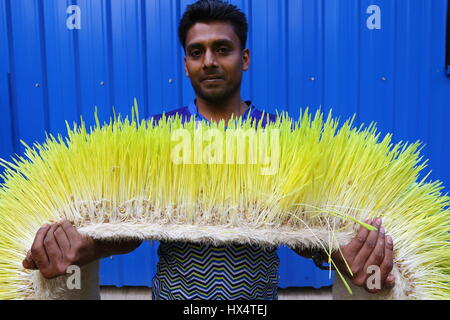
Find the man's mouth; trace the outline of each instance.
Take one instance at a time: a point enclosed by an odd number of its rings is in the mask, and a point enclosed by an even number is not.
[[[202,81],[205,83],[214,83],[223,81],[223,79],[222,79],[216,78],[218,79],[208,79]]]
[[[224,81],[224,79],[219,77],[209,77],[202,79],[202,82],[211,83],[215,82]]]

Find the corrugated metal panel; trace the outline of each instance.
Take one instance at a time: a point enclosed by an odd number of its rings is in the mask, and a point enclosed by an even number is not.
[[[244,73],[243,97],[254,101],[255,105],[268,111],[287,110],[295,117],[303,107],[333,109],[334,115],[345,119],[357,113],[358,123],[376,121],[382,133],[393,132],[394,140],[425,141],[424,157],[430,159],[429,168],[433,169],[432,180],[440,179],[449,187],[450,175],[446,160],[450,158],[450,131],[448,124],[450,117],[450,78],[446,77],[445,52],[447,0],[236,0],[231,2],[238,5],[247,13],[250,24],[249,47],[252,53],[251,71]],[[101,120],[107,120],[111,114],[111,106],[121,113],[128,113],[135,97],[139,100],[141,112],[146,116],[186,105],[194,98],[194,93],[183,71],[183,51],[177,40],[177,24],[181,14],[192,0],[55,0],[0,0],[0,133],[0,156],[6,158],[23,150],[18,141],[22,139],[28,143],[43,140],[45,131],[64,134],[64,120],[75,121],[81,116],[92,124],[94,106],[98,106]],[[105,259],[102,263],[102,284],[150,286],[155,270],[158,243],[147,242],[130,255]],[[311,263],[284,247],[279,249],[281,286],[321,286],[330,284],[328,273],[317,270]],[[70,18],[79,7],[81,29],[67,28],[77,21]],[[380,27],[371,17],[379,13]]]

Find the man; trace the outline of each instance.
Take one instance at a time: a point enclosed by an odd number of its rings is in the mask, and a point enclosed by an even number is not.
[[[238,8],[220,0],[200,0],[188,7],[179,25],[179,37],[186,54],[184,60],[185,71],[191,82],[197,98],[187,107],[170,112],[165,115],[181,114],[186,121],[192,115],[207,121],[217,121],[224,119],[227,124],[232,116],[261,120],[262,112],[253,106],[250,101],[244,102],[241,97],[242,71],[248,71],[250,64],[250,51],[246,47],[248,28],[246,17]],[[212,246],[185,242],[168,242],[162,241],[159,248],[159,261],[157,273],[153,281],[153,299],[277,299],[279,261],[275,248],[265,249],[257,246],[243,245]],[[50,225],[45,225],[38,231],[31,249],[23,263],[24,267],[31,269],[39,269],[45,278],[52,278],[65,274],[67,267],[74,264],[83,265],[107,256],[127,253],[139,246],[140,242],[112,243],[97,241],[82,235],[66,220]],[[374,265],[379,266],[382,288],[391,288],[396,280],[390,273],[392,269],[392,256],[393,246],[391,237],[386,236],[380,219],[366,222],[376,227],[376,232],[361,228],[356,236],[348,245],[341,247],[341,253],[335,252],[332,256],[339,269],[348,276],[355,285],[366,288],[369,292],[379,292],[367,288],[366,281],[370,275],[367,271],[368,267]],[[307,252],[296,252],[304,257],[312,257],[313,253]],[[344,257],[352,271],[352,275],[348,273],[344,261]],[[272,121],[276,118],[272,115],[266,118]],[[160,115],[153,120],[161,119]]]

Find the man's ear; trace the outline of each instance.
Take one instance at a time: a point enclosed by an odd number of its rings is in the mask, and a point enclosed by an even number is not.
[[[247,71],[249,69],[250,65],[250,51],[248,48],[244,50],[242,54],[243,66],[243,71]]]
[[[189,77],[189,73],[186,65],[186,55],[184,58],[184,68],[186,76]]]

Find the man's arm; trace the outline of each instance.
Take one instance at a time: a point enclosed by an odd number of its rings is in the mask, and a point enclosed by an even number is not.
[[[121,255],[129,253],[133,251],[142,244],[142,240],[129,240],[118,242],[94,239],[95,252],[97,252],[98,259],[108,257],[114,255]]]
[[[303,258],[311,259],[313,256],[313,252],[310,250],[295,248],[290,247],[290,249],[294,251],[294,252],[300,256],[305,257]]]
[[[378,230],[370,231],[364,227],[360,228],[356,236],[345,246],[341,246],[340,251],[332,252],[332,259],[339,271],[348,277],[356,286],[363,287],[370,293],[377,293],[384,289],[391,289],[395,284],[395,278],[391,273],[393,266],[393,242],[391,236],[385,236],[385,231],[382,226],[382,222],[380,218],[366,221],[366,223],[372,225]],[[378,266],[380,270],[380,278],[381,288],[377,289],[367,289],[367,280],[371,274],[367,269],[371,266]],[[295,252],[301,256],[312,259],[313,253],[310,251],[290,248]],[[351,273],[347,270],[349,266]]]
[[[65,274],[68,267],[72,265],[83,266],[99,259],[113,255],[117,255],[129,253],[138,247],[143,242],[140,240],[133,240],[121,242],[113,242],[97,240],[85,235],[80,234],[66,219],[50,225],[44,225],[38,230],[31,248],[23,262],[24,268],[29,269],[40,270],[43,276],[48,279],[54,278]]]

